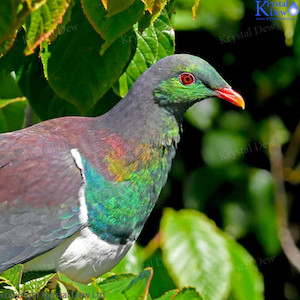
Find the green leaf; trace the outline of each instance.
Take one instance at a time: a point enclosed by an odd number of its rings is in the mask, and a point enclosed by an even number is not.
[[[1,109],[0,110],[0,133],[4,132],[8,132],[20,129],[22,128],[24,117],[24,113],[27,106],[27,102],[26,98],[22,97],[16,101],[12,101],[7,105]]]
[[[173,300],[175,295],[179,293],[179,290],[173,290],[169,291],[164,294],[160,297],[154,300]]]
[[[25,63],[28,58],[24,54],[24,50],[26,47],[26,43],[25,32],[23,28],[18,32],[15,42],[9,52],[4,55],[4,56],[0,58],[0,70],[4,70],[5,69],[9,74],[13,71],[17,72]]]
[[[8,73],[5,69],[1,69],[3,70],[0,70],[0,99],[19,98],[23,96],[14,77],[12,73]]]
[[[71,24],[79,24],[78,29],[71,34],[66,34],[59,36],[55,42],[49,46],[49,51],[51,55],[48,61],[48,72],[49,84],[58,96],[65,99],[76,106],[82,114],[86,114],[92,111],[98,100],[107,92],[122,73],[132,56],[132,43],[134,43],[134,33],[130,31],[121,38],[115,41],[102,57],[99,53],[101,46],[104,42],[100,37],[93,29],[83,14],[79,5],[75,5],[72,11],[72,17]],[[122,38],[129,42],[124,42]]]
[[[171,289],[173,289],[177,287],[174,283],[167,270],[163,260],[161,251],[156,251],[151,257],[144,262],[144,266],[145,266],[153,268],[153,277],[151,281],[150,292],[150,293],[153,297],[157,297],[162,294]]]
[[[30,60],[26,64],[23,69],[19,79],[19,85],[22,91],[29,101],[30,105],[37,114],[41,120],[45,120],[58,117],[70,115],[79,115],[79,113],[75,106],[56,95],[49,85],[43,74],[43,68],[40,59],[36,56],[31,56]]]
[[[164,9],[168,1],[169,0],[142,0],[144,3],[147,11],[149,12],[150,16],[149,24],[153,23]]]
[[[128,286],[122,293],[125,295],[126,299],[146,299],[149,294],[149,288],[151,280],[153,275],[153,271],[151,268],[147,268],[139,274],[139,276],[132,280]]]
[[[11,285],[15,292],[19,293],[20,289],[20,285],[21,279],[23,272],[23,265],[19,264],[15,266],[2,273],[0,277],[0,283],[4,279],[8,280],[4,283]]]
[[[272,175],[268,171],[261,169],[255,169],[250,173],[249,180],[248,192],[249,194],[250,202],[252,209],[252,226],[257,237],[264,249],[267,255],[277,255],[281,247],[279,241],[277,232],[276,215],[274,205],[274,185]]]
[[[61,35],[65,33],[71,33],[77,30],[79,25],[78,23],[76,26],[68,26],[68,22],[69,23],[71,19],[71,15],[72,9],[74,6],[76,2],[75,1],[77,0],[70,0],[70,3],[65,13],[62,18],[62,21],[57,24],[59,25],[55,28],[54,32],[50,35],[49,39],[52,43],[59,35]]]
[[[12,0],[4,0],[0,1],[0,42],[1,42],[7,39],[13,25],[16,19],[17,12],[16,7],[18,3],[18,1]]]
[[[17,32],[26,19],[30,13],[30,8],[26,5],[29,3],[23,3],[19,0],[2,0],[0,3],[0,58],[10,49],[13,44],[17,34]]]
[[[231,259],[228,250],[227,242],[222,233],[215,225],[215,224],[204,215],[193,210],[182,210],[178,212],[168,208],[164,213],[161,221],[162,243],[163,256],[166,266],[169,271],[171,276],[179,287],[190,285],[196,288],[206,300],[214,300],[223,299],[228,295],[230,288],[230,277],[223,275],[230,273],[232,269]]]
[[[51,35],[57,27],[68,7],[71,0],[48,0],[36,10],[32,12],[26,26],[27,31],[27,35],[26,39],[27,43],[27,47],[25,53],[29,54],[33,53],[35,48],[43,41]]]
[[[59,292],[60,290],[59,294],[62,299],[67,300],[69,299],[69,296],[67,288],[59,281],[57,281],[58,286],[59,288]]]
[[[24,282],[21,288],[21,294],[28,293],[35,295],[39,293],[47,284],[55,275],[55,273],[51,273],[44,276],[40,277]]]
[[[204,300],[204,298],[197,292],[195,288],[184,288],[171,300]]]
[[[135,0],[102,0],[102,3],[105,8],[107,11],[108,12],[107,17],[110,16],[114,15],[121,12],[125,10],[132,5]]]
[[[164,10],[156,21],[143,31],[142,35],[135,25],[135,31],[137,38],[137,49],[135,54],[133,58],[127,68],[125,73],[123,74],[118,82],[118,87],[116,87],[117,93],[124,97],[135,81],[142,73],[157,61],[163,57],[174,53],[175,42],[174,41],[174,32],[171,26],[169,18],[167,12]]]
[[[264,300],[264,283],[263,278],[255,264],[255,262],[253,258],[243,247],[233,240],[228,238],[228,244],[233,263],[233,268],[231,272],[232,289],[231,293],[234,300]]]
[[[65,275],[58,272],[58,276],[60,280],[61,281],[68,286],[72,287],[72,291],[70,293],[73,299],[75,297],[83,298],[83,296],[87,297],[88,298],[95,298],[102,294],[100,288],[93,282],[89,284],[84,284],[76,282],[71,280],[66,276]]]
[[[137,277],[137,275],[129,274],[120,274],[122,275],[118,275],[112,276],[97,284],[97,286],[102,290],[100,291],[105,291],[105,296],[106,300],[126,300],[126,296],[122,293],[127,287],[130,283],[131,281]]]
[[[229,165],[236,161],[240,160],[243,156],[247,148],[247,142],[246,137],[242,135],[237,133],[220,130],[215,130],[213,131],[206,132],[203,138],[202,156],[204,160],[209,166],[218,167]]]
[[[101,56],[111,44],[127,32],[132,29],[133,25],[140,19],[144,11],[144,7],[140,0],[135,0],[135,2],[125,10],[117,14],[111,15],[105,9],[101,1],[97,0],[81,0],[84,12],[93,27],[101,36],[105,41],[101,46]],[[127,37],[124,37],[122,41],[124,43],[128,43]]]

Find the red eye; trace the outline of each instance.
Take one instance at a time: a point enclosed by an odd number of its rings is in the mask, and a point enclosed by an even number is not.
[[[194,83],[195,82],[195,78],[194,75],[193,75],[190,73],[182,73],[179,78],[181,83],[185,85],[190,85]]]

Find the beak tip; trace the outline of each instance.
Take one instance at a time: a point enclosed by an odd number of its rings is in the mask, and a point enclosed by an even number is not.
[[[245,107],[245,102],[242,96],[241,95],[230,88],[224,88],[216,90],[216,91],[221,99],[223,99],[235,105],[241,107],[244,111]]]

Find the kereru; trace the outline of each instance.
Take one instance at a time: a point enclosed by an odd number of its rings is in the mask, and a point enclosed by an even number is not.
[[[138,237],[166,181],[180,136],[180,132],[183,115],[188,108],[195,103],[208,98],[220,97],[244,109],[244,99],[228,85],[209,63],[193,55],[179,54],[163,58],[152,66],[139,77],[125,97],[107,113],[98,117],[65,117],[49,120],[21,130],[0,135],[0,273],[13,266],[20,263],[24,264],[24,271],[61,271],[74,281],[86,283],[110,270],[121,260]]]

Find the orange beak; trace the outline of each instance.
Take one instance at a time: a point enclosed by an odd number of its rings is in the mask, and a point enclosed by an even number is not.
[[[215,90],[219,95],[219,98],[223,99],[243,109],[245,108],[245,103],[243,98],[241,95],[230,88],[224,88]]]

